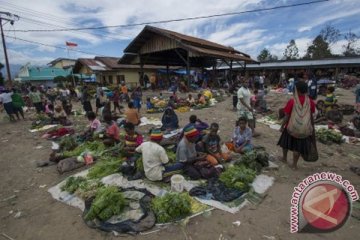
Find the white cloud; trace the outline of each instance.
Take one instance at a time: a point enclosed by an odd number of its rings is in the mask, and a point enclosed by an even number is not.
[[[8,52],[8,57],[10,64],[21,64],[23,65],[30,62],[34,65],[43,65],[53,60],[55,58],[51,57],[37,57],[35,58],[32,56],[23,52],[24,51],[15,51],[10,49],[6,52]],[[2,54],[0,57],[0,62],[5,62]]]
[[[14,25],[14,29],[31,29],[72,28],[91,26],[115,25],[157,21],[240,11],[276,5],[289,4],[294,1],[283,0],[279,1],[253,0],[242,1],[236,0],[210,0],[206,1],[190,0],[135,0],[131,1],[97,0],[33,0],[29,1],[19,0],[1,0],[1,10],[13,12],[21,17]],[[268,47],[272,53],[281,57],[289,39],[296,38],[300,56],[304,54],[313,37],[314,28],[318,26],[333,20],[345,19],[360,13],[360,0],[335,0],[306,7],[300,12],[291,9],[261,12],[261,13],[240,15],[241,21],[230,16],[224,17],[158,24],[156,26],[207,39],[226,45],[230,45],[253,56],[257,55],[262,48]],[[104,46],[125,45],[139,33],[144,26],[113,28],[93,31],[80,31],[16,33],[16,37],[51,45],[64,46],[66,40],[79,43],[79,50],[102,53],[98,49],[104,49]],[[37,62],[41,61],[51,56],[54,58],[59,57],[55,48],[35,45],[18,41],[9,44],[12,50],[21,53]],[[281,19],[281,23],[275,24],[284,13],[293,13],[289,19]],[[84,56],[84,54],[78,53],[73,56]],[[121,48],[115,50],[121,55]],[[12,32],[6,32],[7,35],[13,36]],[[7,24],[6,29],[13,29]],[[337,52],[340,47],[334,46]]]

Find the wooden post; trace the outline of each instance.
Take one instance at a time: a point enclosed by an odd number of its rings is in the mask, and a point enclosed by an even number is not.
[[[143,65],[144,65],[140,54],[137,56],[139,57],[140,67],[140,72],[139,81],[140,87],[142,84],[145,88],[146,90],[146,86],[147,87],[145,82],[144,81],[144,72]]]
[[[186,66],[187,64],[186,69],[188,81],[188,86],[190,89],[190,82],[191,84],[190,79],[190,62],[189,51],[187,51],[187,61]]]
[[[167,84],[167,86],[168,84],[170,88],[170,82],[169,69],[169,65],[167,62],[166,69],[166,78],[167,82],[166,80]]]
[[[232,72],[233,60],[231,60],[230,63],[229,78],[229,83],[232,84],[233,84],[232,79]]]

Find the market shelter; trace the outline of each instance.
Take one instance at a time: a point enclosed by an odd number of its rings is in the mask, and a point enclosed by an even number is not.
[[[251,59],[249,55],[237,50],[232,47],[226,46],[206,40],[159,28],[151,26],[146,26],[124,50],[125,55],[119,60],[119,64],[140,64],[141,68],[146,64],[160,65],[167,66],[167,70],[171,66],[181,66],[186,67],[189,76],[191,67],[200,68],[206,68],[213,67],[214,70],[220,61],[226,64],[232,69],[232,64],[236,63],[240,65],[245,69],[247,63],[257,63],[255,60]]]

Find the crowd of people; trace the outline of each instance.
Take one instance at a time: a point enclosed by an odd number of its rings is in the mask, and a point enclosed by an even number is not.
[[[150,142],[144,142],[144,136],[135,130],[141,122],[140,112],[143,94],[141,86],[130,91],[124,82],[111,92],[105,92],[102,87],[97,87],[95,97],[95,110],[91,103],[93,97],[86,85],[81,90],[65,88],[42,88],[30,86],[27,93],[30,102],[38,114],[46,114],[54,122],[64,125],[71,125],[68,117],[72,112],[72,100],[80,100],[89,123],[89,127],[83,133],[85,139],[101,133],[104,145],[113,145],[124,140],[126,156],[124,168],[135,166],[136,161],[143,161],[145,176],[151,180],[160,180],[169,173],[181,169],[195,176],[194,171],[202,167],[213,168],[213,172],[220,171],[221,164],[231,159],[229,152],[224,152],[221,147],[221,140],[218,134],[220,125],[215,122],[210,124],[203,122],[194,115],[189,118],[189,123],[182,127],[182,131],[176,142],[176,163],[168,164],[169,160],[162,145],[163,135],[180,128],[179,118],[175,111],[179,100],[175,89],[169,97],[161,121],[163,127],[150,130]],[[298,161],[301,155],[304,159],[309,158],[314,142],[314,125],[319,119],[336,110],[337,102],[333,87],[329,87],[324,101],[320,100],[316,103],[317,91],[314,92],[313,83],[304,75],[295,85],[293,98],[288,101],[282,110],[283,118],[281,129],[281,136],[277,144],[283,149],[282,160],[286,162],[288,151],[293,151],[293,168],[297,168]],[[237,111],[237,120],[231,137],[233,141],[226,143],[228,150],[243,154],[253,149],[252,138],[257,136],[255,120],[256,113],[265,113],[269,110],[267,106],[266,97],[268,89],[262,76],[250,88],[248,79],[242,78],[235,80],[230,90],[233,94],[233,106]],[[0,94],[0,100],[11,121],[25,117],[23,109],[27,104],[18,89],[6,90]],[[212,92],[207,90],[198,94],[196,99],[189,93],[186,99],[187,105],[204,104]],[[154,91],[157,86],[155,76],[151,76],[149,80]],[[355,89],[357,106],[359,106],[360,86]],[[149,97],[146,102],[147,111],[154,107]],[[124,139],[120,139],[120,130],[122,126],[126,133]],[[116,121],[120,115],[125,117],[121,122]],[[157,98],[161,100],[165,100],[161,92]],[[142,158],[138,157],[142,154]]]

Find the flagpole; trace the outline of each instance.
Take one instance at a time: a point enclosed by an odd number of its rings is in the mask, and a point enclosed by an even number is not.
[[[71,75],[73,82],[74,89],[76,87],[75,78],[74,80],[73,72],[73,68],[71,65]],[[67,51],[68,57],[70,60],[69,48],[67,45]]]

